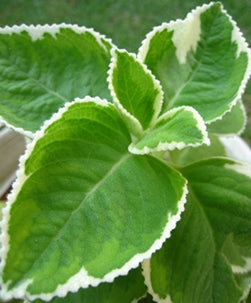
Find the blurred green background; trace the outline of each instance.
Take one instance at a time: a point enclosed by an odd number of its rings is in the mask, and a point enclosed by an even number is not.
[[[110,38],[119,48],[125,48],[130,51],[136,52],[145,36],[153,27],[162,23],[179,18],[184,18],[188,12],[197,6],[211,1],[195,0],[96,0],[18,0],[0,0],[0,26],[19,24],[47,24],[66,22],[91,27]],[[251,43],[251,0],[222,0],[224,7],[237,23],[250,45]],[[248,122],[247,127],[243,135],[246,141],[251,145],[251,84],[250,80],[244,96],[243,97],[248,114]]]

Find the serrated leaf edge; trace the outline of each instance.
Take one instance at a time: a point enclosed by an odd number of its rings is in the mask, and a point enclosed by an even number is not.
[[[155,36],[156,33],[161,32],[165,30],[170,31],[174,31],[172,40],[176,48],[176,57],[181,65],[186,62],[186,55],[190,49],[196,50],[197,44],[199,40],[200,34],[200,20],[199,16],[208,8],[213,5],[213,1],[212,3],[201,5],[203,6],[198,6],[186,15],[185,19],[181,19],[173,20],[167,23],[165,22],[158,26],[154,27],[152,31],[147,34],[145,39],[142,42],[138,52],[138,57],[144,61],[146,57],[149,47],[151,39]],[[198,26],[198,30],[195,36],[194,31],[195,39],[189,39],[188,32],[190,28],[194,25],[194,22]],[[175,30],[177,26],[180,27],[178,34],[183,36],[181,37],[183,38],[177,37]],[[186,43],[183,42],[186,41]]]
[[[87,96],[83,99],[77,98],[73,100],[75,101],[65,103],[63,107],[58,110],[58,112],[54,113],[50,119],[45,121],[41,129],[34,134],[34,139],[27,144],[26,150],[24,154],[20,157],[19,162],[18,169],[16,175],[16,179],[14,183],[11,191],[7,198],[6,206],[2,210],[2,219],[0,223],[0,282],[2,289],[0,292],[0,297],[5,298],[8,300],[11,298],[8,294],[7,287],[9,283],[7,281],[6,285],[3,283],[1,274],[5,265],[5,261],[9,250],[9,245],[8,224],[10,217],[10,212],[12,204],[15,202],[16,194],[21,190],[22,186],[29,176],[26,175],[24,171],[25,169],[25,163],[31,154],[38,140],[43,137],[48,126],[60,119],[65,112],[74,104],[78,103],[91,102],[104,106],[108,106],[109,102],[98,97],[94,98],[94,97]],[[20,295],[21,289],[25,288],[26,289],[31,282],[31,279],[23,284],[16,288],[16,289],[13,293],[13,297],[21,297]]]
[[[168,215],[167,223],[160,238],[156,240],[150,248],[150,249],[143,253],[138,254],[133,257],[120,268],[113,270],[109,273],[105,275],[102,279],[98,279],[94,277],[88,275],[87,271],[83,268],[76,274],[72,277],[64,284],[58,286],[54,293],[48,294],[33,295],[27,294],[25,295],[31,300],[39,298],[43,300],[48,301],[55,296],[64,297],[69,292],[75,292],[79,290],[79,288],[86,288],[89,286],[97,287],[101,282],[105,282],[112,283],[116,277],[120,276],[124,276],[128,274],[129,270],[138,267],[141,262],[146,259],[149,259],[153,253],[157,250],[161,248],[165,240],[171,236],[171,231],[175,228],[177,223],[181,219],[181,214],[185,208],[184,206],[186,202],[186,196],[188,192],[187,186],[187,182],[184,178],[185,184],[183,188],[183,193],[181,198],[178,202],[178,210],[177,214],[172,216]]]
[[[73,102],[68,102],[56,113],[48,120],[44,124],[39,131],[36,132],[34,140],[28,144],[25,154],[20,158],[19,167],[17,174],[17,178],[13,185],[13,188],[8,197],[8,201],[2,211],[3,215],[3,219],[0,223],[0,228],[1,232],[0,237],[0,281],[1,287],[0,294],[0,298],[7,300],[14,298],[27,298],[30,300],[41,299],[45,301],[50,301],[54,296],[63,297],[69,292],[75,292],[82,288],[86,288],[89,286],[96,286],[103,282],[112,282],[117,277],[121,275],[127,275],[130,269],[135,268],[145,259],[149,259],[156,250],[160,249],[165,240],[170,237],[171,231],[175,228],[177,223],[181,217],[181,213],[185,210],[186,196],[188,193],[187,184],[187,180],[180,174],[184,181],[181,198],[177,203],[178,207],[178,212],[174,215],[167,214],[167,223],[161,235],[146,252],[138,254],[133,257],[120,268],[113,270],[107,274],[101,279],[96,278],[88,275],[88,273],[83,267],[78,273],[73,276],[64,284],[57,287],[54,292],[36,295],[32,295],[27,292],[27,287],[32,283],[32,279],[28,279],[18,286],[10,291],[8,290],[9,280],[5,283],[3,282],[1,272],[2,274],[4,268],[6,259],[9,249],[8,220],[9,222],[11,206],[15,201],[16,195],[21,189],[25,181],[28,177],[24,172],[25,163],[27,159],[31,154],[38,140],[43,137],[48,126],[61,118],[62,116],[72,105],[77,103],[92,102],[102,106],[113,106],[106,100],[95,97],[95,98],[88,96],[83,99],[77,98]]]
[[[232,37],[232,42],[235,42],[237,44],[237,48],[236,57],[238,58],[241,52],[246,52],[248,57],[248,65],[244,76],[241,84],[237,93],[235,97],[229,105],[228,109],[222,113],[222,115],[213,119],[207,121],[207,125],[222,118],[226,113],[231,111],[232,107],[240,100],[245,90],[246,86],[251,74],[251,50],[249,47],[247,42],[239,28],[237,24],[224,8],[220,2],[222,12],[225,13],[229,20],[233,26]],[[150,42],[156,33],[166,30],[170,31],[174,29],[178,24],[186,25],[186,21],[192,23],[195,14],[198,17],[202,13],[216,3],[211,1],[209,4],[205,4],[201,6],[198,6],[190,12],[187,15],[183,20],[179,19],[172,21],[168,23],[163,23],[159,26],[154,27],[152,31],[147,34],[145,39],[142,42],[140,47],[138,51],[137,57],[144,62],[149,48]],[[180,63],[185,63],[185,58],[187,53],[191,48],[196,51],[196,46],[194,42],[187,47],[185,54],[181,52],[181,54],[178,53],[178,48],[183,46],[182,40],[172,38],[177,51],[176,56]]]
[[[159,81],[147,67],[134,53],[130,53],[126,50],[122,49],[119,49],[115,47],[111,49],[111,61],[109,66],[108,75],[108,79],[107,77],[108,84],[114,103],[117,107],[120,112],[124,115],[131,120],[135,127],[135,129],[130,128],[130,132],[135,133],[137,137],[140,137],[143,133],[143,128],[139,120],[134,116],[127,111],[122,105],[117,97],[117,96],[112,83],[112,73],[114,68],[116,67],[117,59],[116,51],[128,53],[127,54],[134,59],[134,61],[139,63],[142,67],[145,73],[149,75],[153,80],[154,87],[159,91],[159,92],[155,100],[154,108],[155,112],[149,125],[150,128],[154,123],[159,115],[160,114],[163,102],[163,91],[161,85]]]
[[[241,258],[245,261],[245,265],[243,266],[242,266],[231,264],[231,266],[233,273],[238,274],[244,274],[249,272],[250,270],[251,272],[251,258],[249,257],[243,257]]]
[[[14,33],[19,34],[24,31],[26,31],[29,35],[31,37],[32,41],[35,41],[39,39],[43,39],[43,35],[46,33],[51,35],[52,36],[56,39],[56,34],[58,34],[61,28],[63,29],[67,28],[72,29],[75,33],[80,34],[88,32],[94,36],[99,44],[107,51],[107,49],[102,40],[106,40],[108,42],[112,45],[113,45],[112,41],[104,35],[103,35],[98,32],[97,32],[92,28],[88,28],[84,26],[80,26],[76,24],[68,24],[64,23],[56,24],[55,23],[51,25],[47,24],[43,25],[40,24],[36,25],[26,25],[26,24],[10,26],[6,26],[2,28],[0,28],[0,34],[8,34],[10,35]]]
[[[131,143],[128,148],[129,151],[134,154],[140,154],[138,155],[148,154],[152,152],[167,151],[167,150],[182,149],[189,146],[191,147],[195,147],[199,146],[203,144],[210,145],[210,141],[208,137],[208,133],[207,132],[205,123],[203,119],[200,115],[193,107],[187,106],[181,106],[172,109],[165,113],[159,117],[156,123],[163,119],[172,117],[175,113],[181,109],[185,109],[191,112],[192,112],[193,116],[197,122],[197,127],[200,131],[203,137],[202,142],[187,144],[183,142],[178,142],[174,141],[169,143],[161,141],[155,148],[151,148],[147,146],[146,145],[143,149],[139,149],[134,146],[135,143]]]
[[[0,35],[6,35],[19,34],[24,31],[28,33],[32,40],[35,41],[39,39],[43,39],[43,35],[46,33],[49,34],[56,39],[56,35],[59,33],[60,29],[68,28],[72,30],[78,34],[82,34],[87,32],[91,34],[96,40],[101,47],[107,52],[109,52],[106,46],[101,40],[108,42],[113,48],[114,46],[112,40],[103,35],[96,31],[92,28],[88,28],[84,26],[81,26],[74,24],[59,23],[61,24],[55,24],[49,25],[47,24],[43,25],[37,24],[39,25],[31,25],[21,24],[23,25],[6,26],[0,29]],[[32,132],[19,127],[14,126],[7,121],[0,115],[0,123],[2,123],[8,127],[16,131],[21,134],[30,138],[33,138],[35,133]]]

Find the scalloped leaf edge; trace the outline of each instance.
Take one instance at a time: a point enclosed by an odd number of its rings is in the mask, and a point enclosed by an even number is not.
[[[0,274],[0,283],[2,287],[0,291],[0,298],[7,300],[14,298],[27,298],[30,300],[41,299],[45,301],[50,301],[54,296],[65,297],[68,292],[75,292],[82,288],[86,288],[89,286],[96,286],[103,282],[113,282],[114,279],[119,276],[127,275],[130,269],[135,268],[145,259],[149,259],[155,251],[161,248],[165,240],[171,236],[171,231],[175,228],[177,223],[181,217],[181,213],[185,210],[186,197],[188,193],[187,180],[179,173],[185,182],[182,191],[182,195],[178,203],[178,210],[176,214],[172,216],[169,214],[167,218],[167,223],[163,230],[162,234],[158,240],[157,238],[149,249],[143,253],[137,254],[128,261],[120,268],[112,270],[101,279],[96,278],[88,275],[88,272],[82,267],[79,272],[73,276],[64,284],[57,287],[53,293],[43,293],[35,295],[31,295],[27,290],[27,287],[32,283],[32,279],[29,279],[12,290],[8,290],[8,285],[10,281],[5,282],[4,283]],[[24,170],[26,160],[31,154],[37,141],[45,134],[46,130],[51,124],[60,119],[65,112],[73,105],[76,103],[93,102],[102,106],[114,106],[106,100],[95,97],[86,96],[84,99],[77,98],[71,102],[67,102],[64,107],[63,107],[48,120],[44,124],[38,132],[37,130],[33,141],[28,144],[25,154],[20,158],[19,167],[17,174],[17,178],[13,185],[13,188],[8,197],[8,201],[2,211],[3,219],[0,223],[0,228],[1,232],[0,237],[0,273],[2,273],[5,265],[5,261],[9,250],[9,246],[8,223],[10,216],[11,205],[15,202],[15,196],[21,189],[23,184],[28,177],[25,175]]]
[[[169,294],[163,299],[162,299],[154,292],[151,281],[151,267],[150,258],[145,260],[142,263],[142,271],[144,278],[145,284],[148,288],[148,292],[152,295],[154,300],[159,303],[173,303]],[[250,178],[251,180],[251,165],[246,163],[241,162],[237,160],[233,160],[231,159],[229,160],[233,162],[231,163],[225,163],[224,168],[228,169],[233,170],[238,173],[246,176]],[[251,268],[251,258],[249,257],[243,257],[243,260],[247,263],[243,266],[244,267],[236,266],[227,261],[228,263],[231,267],[233,274],[244,274],[250,272]],[[242,297],[241,300],[245,299],[245,295],[246,297],[248,294],[248,292],[251,288],[251,284],[249,288],[246,292],[244,292]],[[219,159],[224,159],[221,157],[215,157]],[[206,160],[201,160],[204,161],[208,161]]]
[[[246,52],[248,57],[248,63],[244,77],[237,93],[234,99],[229,105],[228,109],[222,113],[222,115],[218,117],[208,121],[205,123],[209,124],[222,118],[226,113],[231,111],[232,107],[240,100],[242,95],[244,92],[250,76],[251,74],[251,51],[246,40],[243,36],[243,34],[240,30],[237,24],[224,8],[222,3],[218,2],[221,6],[221,11],[226,14],[226,15],[233,26],[232,35],[232,42],[236,42],[237,48],[236,57],[238,58],[242,51]],[[198,19],[199,15],[215,4],[215,2],[211,2],[202,6],[198,6],[188,13],[184,19],[179,19],[172,21],[168,23],[165,22],[160,25],[155,27],[147,34],[145,38],[142,42],[140,47],[138,51],[137,57],[144,62],[149,46],[150,42],[152,38],[155,34],[164,30],[174,30],[178,23],[182,25],[180,31],[186,38],[186,30],[187,23],[191,26],[195,22],[200,25],[199,20],[193,20],[195,15]],[[176,56],[178,60],[181,64],[185,62],[187,52],[191,49],[196,50],[198,40],[194,39],[195,40],[191,39],[192,42],[187,46],[185,50],[179,50],[183,45],[183,40],[176,37],[174,32],[173,42],[177,49]],[[197,39],[199,38],[198,32],[196,35]]]
[[[131,143],[128,148],[128,149],[131,153],[140,155],[147,154],[154,152],[164,151],[178,149],[182,149],[186,147],[195,147],[199,146],[203,144],[210,145],[210,141],[208,137],[208,132],[207,134],[206,126],[203,119],[200,115],[193,107],[187,106],[181,106],[172,109],[160,116],[157,122],[167,117],[171,117],[179,110],[183,108],[191,112],[192,112],[193,116],[197,122],[197,126],[199,130],[200,130],[203,137],[203,141],[199,143],[200,142],[193,144],[186,144],[183,142],[178,142],[174,141],[169,143],[165,142],[159,142],[159,144],[154,148],[150,148],[146,145],[143,149],[139,149],[134,146],[135,143]]]
[[[58,24],[47,25],[49,24],[42,25],[38,24],[39,25],[26,25],[26,24],[10,26],[6,26],[0,29],[0,35],[6,35],[19,34],[24,31],[28,33],[32,40],[33,41],[45,38],[42,36],[46,33],[51,35],[55,40],[58,33],[59,33],[60,29],[66,29],[64,28],[70,29],[74,32],[78,34],[82,34],[87,32],[91,34],[95,38],[98,43],[104,50],[109,52],[106,47],[102,41],[103,40],[107,41],[113,48],[114,46],[111,39],[97,32],[92,28],[88,28],[84,26],[80,26],[76,24],[71,24],[62,23]],[[8,127],[16,131],[21,134],[30,138],[33,138],[35,133],[31,132],[20,127],[16,127],[7,121],[0,115],[0,123],[2,123]]]

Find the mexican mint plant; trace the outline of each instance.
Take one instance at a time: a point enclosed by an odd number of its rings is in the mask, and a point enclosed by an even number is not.
[[[115,303],[141,302],[152,297],[155,302],[192,303],[235,303],[246,300],[251,284],[251,170],[249,165],[228,158],[218,136],[240,134],[245,125],[245,113],[241,98],[251,70],[251,56],[250,51],[236,24],[219,3],[212,3],[196,8],[185,19],[163,24],[153,29],[146,37],[136,55],[118,48],[109,40],[92,30],[74,25],[14,26],[0,29],[0,115],[3,122],[27,137],[27,150],[21,158],[16,180],[3,213],[1,224],[1,300],[18,298],[27,302]]]

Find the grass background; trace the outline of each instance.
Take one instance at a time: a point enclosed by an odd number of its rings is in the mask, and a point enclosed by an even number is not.
[[[12,0],[0,0],[0,26],[19,24],[36,24],[69,23],[83,25],[90,27],[112,39],[118,47],[127,49],[129,51],[136,52],[145,36],[153,27],[162,23],[179,18],[184,18],[188,12],[197,6],[211,1],[195,0],[110,0]],[[251,0],[221,0],[224,7],[237,23],[250,45],[251,45]],[[243,136],[247,142],[251,145],[251,83],[250,80],[243,98],[248,115],[248,121],[246,129]]]

